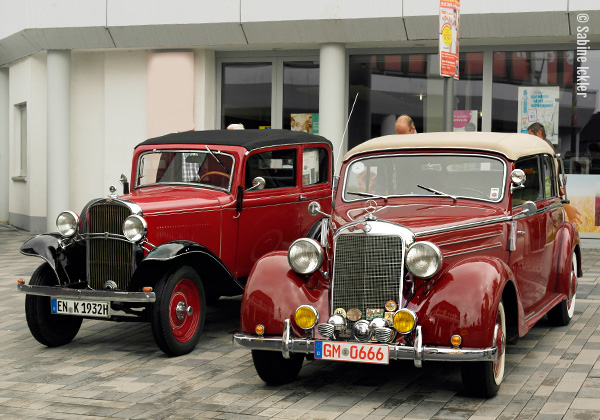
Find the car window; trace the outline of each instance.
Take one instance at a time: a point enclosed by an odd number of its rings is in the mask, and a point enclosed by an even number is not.
[[[246,166],[245,181],[245,188],[247,189],[253,186],[253,180],[257,177],[261,177],[265,179],[265,189],[292,187],[296,187],[296,149],[284,149],[278,150],[268,151],[251,155],[248,159]]]
[[[390,155],[359,159],[351,163],[346,170],[343,191],[345,201],[369,199],[359,193],[382,195],[393,195],[438,195],[432,190],[458,197],[498,202],[502,199],[505,180],[505,165],[503,161],[492,156],[444,154]]]
[[[524,158],[518,160],[515,165],[516,169],[521,169],[525,172],[526,178],[523,188],[516,189],[513,193],[513,206],[517,206],[520,205],[526,201],[540,201],[544,196],[544,192],[545,184],[542,179],[543,173],[540,167],[540,162],[537,156],[530,157]]]
[[[303,150],[302,175],[302,185],[306,186],[328,182],[329,166],[329,160],[327,151],[323,148],[308,148]]]
[[[190,151],[153,151],[142,154],[139,160],[136,183],[136,187],[165,183],[172,184],[182,183],[205,186],[211,188],[229,190],[231,183],[231,176],[233,169],[233,156],[217,151],[212,151],[212,154],[207,151]]]
[[[544,190],[546,198],[553,197],[557,197],[556,178],[556,166],[553,159],[548,155],[543,155],[544,181]]]

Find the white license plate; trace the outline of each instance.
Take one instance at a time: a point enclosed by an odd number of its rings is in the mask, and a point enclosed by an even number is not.
[[[52,298],[51,301],[51,312],[54,314],[59,314],[83,316],[106,318],[109,318],[109,302],[100,302],[62,299]]]
[[[389,364],[389,345],[340,342],[322,341],[315,341],[315,359],[343,361],[380,364]]]

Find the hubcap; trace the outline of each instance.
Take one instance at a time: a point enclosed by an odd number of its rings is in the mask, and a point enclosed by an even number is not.
[[[495,330],[495,336],[497,351],[496,359],[493,364],[494,375],[494,379],[497,385],[498,385],[502,382],[504,373],[506,340],[505,329],[505,316],[504,309],[501,302],[497,315]]]

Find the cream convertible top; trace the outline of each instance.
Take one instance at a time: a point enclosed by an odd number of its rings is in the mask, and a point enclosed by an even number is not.
[[[503,154],[509,159],[514,161],[521,157],[534,154],[545,153],[554,155],[554,149],[545,141],[535,136],[527,134],[478,132],[438,132],[434,133],[427,133],[407,135],[390,135],[371,139],[349,150],[344,157],[344,162],[354,155],[367,152],[382,150],[401,149],[438,148],[451,149],[466,149],[492,151]]]

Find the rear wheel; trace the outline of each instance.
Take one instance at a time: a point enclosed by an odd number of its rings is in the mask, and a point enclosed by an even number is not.
[[[495,345],[497,349],[496,357],[493,361],[465,363],[461,364],[461,370],[463,385],[469,394],[482,397],[488,398],[497,394],[504,375],[505,362],[506,332],[506,318],[502,300],[498,307],[495,325]]]
[[[555,326],[565,326],[569,324],[574,315],[576,300],[576,290],[570,299],[564,300],[548,312],[548,318],[551,324]],[[570,280],[571,284],[576,284],[577,272],[577,261],[576,254],[573,252],[572,259],[572,267]]]
[[[206,303],[204,290],[199,277],[195,270],[186,265],[166,274],[156,285],[156,300],[153,308],[152,319],[152,329],[155,340],[161,350],[170,356],[177,356],[189,353],[194,349],[199,340],[205,320],[205,313]]]
[[[70,343],[78,333],[82,322],[82,318],[77,316],[63,315],[56,315],[51,313],[51,308],[50,297],[31,295],[27,294],[25,298],[25,308],[27,324],[34,338],[40,343],[49,347],[55,347],[64,345]],[[29,284],[41,286],[54,286],[58,284],[56,275],[48,263],[44,263],[36,269],[31,278]]]
[[[278,352],[259,350],[252,350],[252,356],[255,368],[260,378],[269,385],[278,385],[290,383],[296,379],[302,367],[304,359],[303,355],[294,354],[290,355],[290,359],[285,359],[282,354]]]

